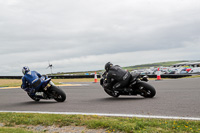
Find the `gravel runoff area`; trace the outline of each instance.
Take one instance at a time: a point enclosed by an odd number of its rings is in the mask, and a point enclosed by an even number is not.
[[[53,133],[114,133],[111,131],[107,131],[104,129],[89,129],[83,126],[67,126],[59,127],[54,125],[50,126],[43,126],[39,125],[35,126],[31,125],[17,125],[13,127],[18,128],[23,128],[34,132],[38,132]],[[2,123],[0,123],[0,127],[7,127]],[[121,133],[119,132],[114,132],[117,133]]]

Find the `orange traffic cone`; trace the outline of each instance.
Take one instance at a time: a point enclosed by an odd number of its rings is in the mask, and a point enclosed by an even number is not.
[[[95,71],[94,79],[94,83],[97,83],[97,75]]]
[[[159,80],[161,80],[161,73],[159,68],[158,67],[157,76],[157,80],[156,78],[157,82]]]

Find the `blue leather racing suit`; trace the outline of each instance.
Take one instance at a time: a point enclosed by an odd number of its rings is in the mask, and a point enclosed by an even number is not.
[[[33,71],[28,71],[30,72],[26,72],[24,76],[22,78],[22,87],[21,85],[22,89],[23,89],[32,95],[34,95],[36,91],[40,89],[42,83],[41,76],[42,78],[41,74],[37,73],[39,72]]]

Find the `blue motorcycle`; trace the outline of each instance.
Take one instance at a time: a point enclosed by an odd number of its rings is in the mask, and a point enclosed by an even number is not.
[[[39,99],[44,99],[48,100],[49,99],[53,99],[57,101],[58,102],[64,102],[66,99],[66,95],[64,91],[62,90],[51,81],[51,78],[46,78],[39,80],[40,84],[41,84],[39,88],[35,93],[34,95],[30,93],[27,93],[29,97],[35,101],[37,101],[37,102],[41,100]],[[28,86],[31,87],[33,86]]]

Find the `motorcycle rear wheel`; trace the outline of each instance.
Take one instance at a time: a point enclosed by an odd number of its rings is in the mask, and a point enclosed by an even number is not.
[[[141,91],[141,96],[145,97],[146,98],[153,98],[155,96],[156,92],[155,88],[149,84],[145,82],[139,82],[137,85],[139,90]]]
[[[58,102],[64,102],[66,100],[66,96],[65,92],[56,86],[51,86],[51,91],[54,98],[54,100],[56,100]]]

